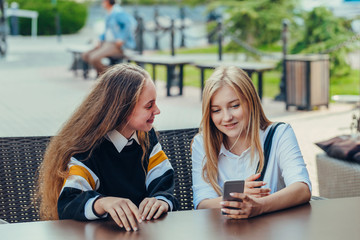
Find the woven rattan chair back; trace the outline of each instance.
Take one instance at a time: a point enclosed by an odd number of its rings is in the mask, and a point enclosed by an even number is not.
[[[160,132],[159,136],[159,140],[161,144],[164,151],[168,157],[174,169],[175,173],[175,189],[174,194],[180,202],[180,210],[189,210],[193,209],[192,179],[192,164],[190,148],[191,146],[191,141],[198,131],[198,129],[182,129],[178,130],[172,130],[164,131]]]
[[[39,216],[37,211],[32,202],[32,198],[34,191],[35,181],[38,167],[42,160],[44,152],[49,141],[49,137],[10,137],[6,138],[0,138],[0,218],[10,223],[19,222],[26,222],[39,220]]]
[[[35,221],[39,220],[39,215],[37,210],[32,202],[32,198],[35,188],[35,183],[37,176],[37,171],[40,164],[49,141],[51,137],[5,137],[0,139],[0,218],[10,223]],[[175,130],[159,131],[159,139],[163,148],[175,170],[175,188],[174,193],[180,203],[180,210],[188,210],[193,209],[192,196],[191,157],[190,150],[190,146],[192,139],[198,130],[196,129],[181,129]]]

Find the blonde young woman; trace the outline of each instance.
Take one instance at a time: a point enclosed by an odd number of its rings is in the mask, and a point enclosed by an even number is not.
[[[279,125],[274,134],[268,163],[264,177],[264,181],[257,181],[264,166],[263,145],[266,137],[272,124],[265,115],[259,98],[252,82],[245,72],[238,67],[218,67],[207,81],[204,90],[202,108],[203,115],[199,134],[194,139],[192,147],[194,207],[198,209],[205,208],[220,208],[229,218],[247,218],[305,203],[309,201],[311,196],[311,185],[306,167],[297,142],[294,132],[289,124]],[[224,181],[229,180],[246,180],[244,193],[234,193],[230,195],[240,201],[222,201],[222,194]]]
[[[156,92],[155,87],[148,73],[141,68],[133,65],[121,64],[108,69],[98,80],[97,84],[92,91],[56,136],[52,138],[44,157],[40,170],[38,195],[41,201],[40,212],[42,219],[64,219],[91,220],[110,217],[121,227],[129,231],[138,229],[138,224],[144,220],[156,219],[163,213],[177,209],[178,203],[173,195],[174,181],[173,177],[174,171],[159,143],[152,127],[155,117],[160,111],[156,104]]]

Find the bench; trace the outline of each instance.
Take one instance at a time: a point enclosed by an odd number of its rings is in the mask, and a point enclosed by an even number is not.
[[[261,100],[262,100],[263,92],[263,72],[268,71],[275,69],[276,66],[274,64],[253,62],[254,63],[248,62],[232,62],[214,61],[212,62],[198,63],[194,63],[194,66],[200,69],[201,98],[202,96],[205,79],[205,70],[210,69],[215,69],[216,67],[223,66],[235,66],[240,68],[246,72],[249,76],[251,79],[254,72],[258,74],[258,87],[257,85],[258,94]]]
[[[31,200],[34,192],[34,182],[36,178],[38,167],[42,160],[47,145],[51,137],[0,137],[0,218],[10,223],[37,221],[39,220],[39,215],[37,210]],[[198,129],[180,129],[176,130],[159,131],[159,140],[173,167],[175,172],[175,187],[174,194],[178,199],[180,203],[180,210],[193,210],[192,185],[190,144]]]
[[[89,71],[91,67],[88,63],[83,61],[82,56],[83,53],[90,50],[94,46],[86,45],[81,45],[79,46],[75,46],[67,48],[67,51],[71,53],[73,57],[73,60],[71,65],[70,68],[71,71],[74,71],[75,76],[78,76],[78,70],[82,70],[82,75],[84,79],[88,78]],[[124,57],[107,57],[110,66],[120,63],[124,61]]]
[[[172,96],[170,89],[173,85],[177,85],[179,89],[178,95],[182,95],[183,93],[184,66],[193,62],[189,59],[180,58],[175,56],[157,56],[151,55],[147,56],[141,55],[131,55],[126,58],[130,62],[134,62],[138,65],[142,66],[145,64],[151,64],[153,69],[153,75],[152,77],[155,82],[156,78],[156,70],[155,72],[156,65],[161,65],[166,67],[167,75],[166,84],[167,92],[167,96]],[[177,66],[179,74],[175,74]]]
[[[357,105],[359,105],[360,101],[360,95],[334,95],[331,97],[331,101],[332,100],[339,103],[349,103]]]

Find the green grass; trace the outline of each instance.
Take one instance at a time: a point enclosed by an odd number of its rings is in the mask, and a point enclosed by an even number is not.
[[[353,70],[355,69],[351,70],[349,75],[343,76],[331,76],[330,79],[330,95],[358,95],[360,90],[360,74],[359,70]]]
[[[211,45],[206,47],[192,48],[180,48],[176,50],[176,53],[181,54],[211,54],[216,53],[218,52],[218,48],[217,45]]]
[[[273,70],[275,71],[264,72],[263,77],[263,92],[264,96],[274,98],[279,92],[279,87],[281,72]],[[196,67],[189,65],[184,66],[184,85],[187,86],[199,87],[199,89],[201,85],[200,80],[200,70]],[[166,81],[166,66],[156,66],[156,80]],[[146,70],[149,72],[150,76],[153,76],[153,70],[151,65],[146,65]],[[211,70],[205,70],[205,80],[209,78],[213,71]],[[257,74],[253,74],[252,79],[253,77],[254,84],[257,88]]]
[[[200,70],[193,66],[189,65],[185,65],[184,70],[184,85],[186,86],[190,86],[199,87],[199,89],[201,85],[200,80]],[[164,66],[157,66],[156,69],[156,80],[166,81],[166,67]],[[153,76],[153,70],[151,65],[146,65],[146,70],[149,72],[150,76]],[[209,78],[211,74],[212,70],[207,70],[209,71],[205,71],[205,79]]]
[[[281,78],[281,72],[276,70],[272,70],[274,71],[265,72],[263,75],[263,95],[264,97],[273,98],[279,94],[280,90],[279,86]],[[255,86],[257,87],[257,82],[258,78],[257,74],[253,74],[252,78]]]
[[[213,54],[218,52],[218,49],[216,45],[210,45],[205,47],[191,48],[179,48],[175,50],[175,54]],[[170,51],[168,50],[161,50],[157,53],[159,54],[170,55]]]
[[[360,70],[351,70],[349,75],[343,76],[330,76],[330,96],[337,95],[358,95],[360,91]],[[263,76],[263,95],[269,98],[273,98],[278,95],[280,90],[279,87],[281,76],[281,70],[272,70],[274,71],[265,72]],[[185,86],[189,86],[200,87],[200,70],[195,67],[187,64],[184,68],[184,82]],[[176,53],[182,54],[207,53],[217,53],[217,45],[211,45],[206,47],[189,49],[177,49]],[[166,81],[166,68],[163,66],[156,66],[156,80]],[[209,78],[213,70],[205,70],[205,79]],[[151,65],[147,65],[146,69],[152,77],[152,69]],[[252,79],[253,77],[254,84],[257,88],[257,74],[253,74]],[[278,50],[276,46],[269,46],[270,49],[274,50],[274,49]],[[263,46],[262,50],[265,51],[270,50]],[[162,54],[169,54],[169,52],[163,51]]]
[[[205,47],[187,48],[179,48],[175,50],[175,54],[217,54],[218,52],[218,45],[216,44],[212,44],[214,45],[203,46]],[[224,47],[223,45],[223,53],[232,53],[232,50],[228,50],[225,45]],[[161,54],[165,54],[169,55],[170,53],[170,51],[166,50],[162,50],[157,53]]]
[[[265,45],[259,47],[259,50],[266,52],[282,52],[282,45],[278,43],[277,44]]]

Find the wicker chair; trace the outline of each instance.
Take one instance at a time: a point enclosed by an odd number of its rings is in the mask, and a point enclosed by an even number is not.
[[[35,221],[39,220],[39,215],[31,200],[33,195],[38,166],[42,160],[44,152],[51,137],[6,137],[0,139],[0,218],[10,223]],[[190,144],[193,137],[197,133],[198,129],[181,129],[177,130],[159,131],[159,139],[163,148],[175,170],[175,189],[174,193],[180,202],[180,210],[189,210],[193,209],[192,196],[191,158],[190,149]]]
[[[0,219],[0,224],[7,224],[9,223],[4,220]]]
[[[328,198],[336,198],[353,197],[360,196],[360,164],[357,163],[330,157],[325,153],[320,153],[316,155],[316,163],[318,175],[319,189],[320,196]]]
[[[25,222],[39,220],[38,213],[32,203],[31,198],[34,192],[34,182],[36,178],[36,174],[39,164],[42,160],[43,154],[49,141],[49,137],[10,137],[8,138],[0,138],[0,218],[10,223],[17,222]]]
[[[44,152],[51,137],[6,137],[0,139],[0,218],[10,223],[35,221],[39,220],[39,215],[37,210],[31,200],[33,195],[38,166],[42,160]],[[167,155],[175,171],[175,187],[174,194],[180,202],[180,210],[193,210],[192,183],[191,167],[192,169],[190,146],[192,139],[199,130],[195,128],[193,129],[186,129],[159,131],[159,139],[162,145],[163,149]]]
[[[192,180],[192,164],[190,148],[192,139],[199,130],[195,128],[193,129],[172,130],[164,131],[160,131],[159,137],[162,147],[164,151],[168,157],[174,169],[175,173],[175,189],[174,194],[180,202],[180,210],[193,210]]]

